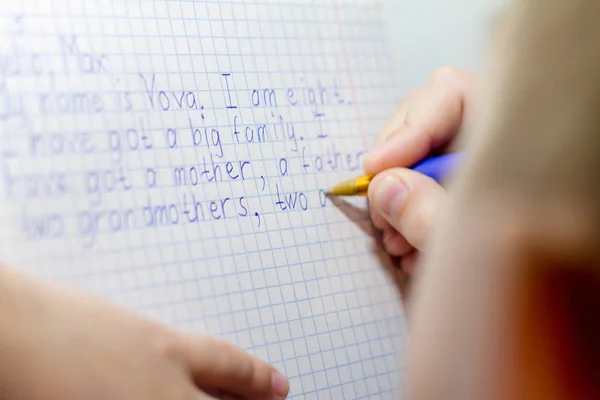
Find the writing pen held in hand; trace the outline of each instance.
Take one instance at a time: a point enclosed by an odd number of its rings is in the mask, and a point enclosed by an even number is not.
[[[462,152],[454,153],[431,157],[423,160],[412,166],[410,169],[428,176],[438,182],[442,181],[448,173],[452,172],[460,161],[462,157]],[[367,174],[347,181],[339,184],[330,189],[328,194],[336,196],[348,196],[367,195],[368,187],[375,174]]]

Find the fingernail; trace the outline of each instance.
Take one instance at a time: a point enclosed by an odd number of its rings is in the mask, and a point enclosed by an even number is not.
[[[282,399],[284,399],[287,394],[289,389],[289,385],[287,379],[279,372],[275,371],[272,375],[271,380],[272,384],[272,388],[276,396]]]
[[[378,184],[374,196],[375,207],[387,216],[391,216],[394,211],[401,207],[407,196],[407,189],[401,180],[393,175],[388,175]]]

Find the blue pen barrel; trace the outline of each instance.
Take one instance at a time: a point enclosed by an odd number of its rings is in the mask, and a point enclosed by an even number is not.
[[[411,169],[430,177],[438,182],[442,181],[448,173],[451,173],[457,167],[462,155],[461,153],[453,153],[451,154],[441,155],[428,158],[414,165]]]

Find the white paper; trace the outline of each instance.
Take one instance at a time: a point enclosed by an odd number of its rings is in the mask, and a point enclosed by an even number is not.
[[[291,399],[394,399],[399,394],[404,320],[398,293],[375,251],[364,198],[350,199],[344,211],[323,196],[325,188],[362,173],[360,158],[399,101],[394,89],[381,8],[376,2],[132,1],[5,1],[0,12],[0,257],[10,265],[40,277],[77,285],[165,323],[222,337],[273,363],[291,379]]]

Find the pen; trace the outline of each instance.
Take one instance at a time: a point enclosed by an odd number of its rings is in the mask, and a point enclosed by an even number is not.
[[[449,173],[455,169],[456,165],[462,157],[462,152],[431,157],[419,162],[411,167],[410,169],[423,174],[439,182]],[[361,195],[363,196],[367,194],[369,184],[374,176],[373,174],[368,174],[346,181],[335,186],[327,193],[336,196],[352,196]]]

